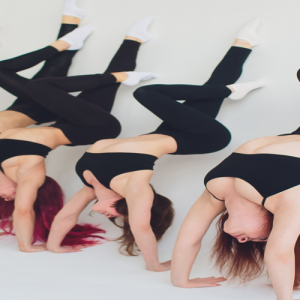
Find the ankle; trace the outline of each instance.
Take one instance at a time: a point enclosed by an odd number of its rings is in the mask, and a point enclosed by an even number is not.
[[[117,83],[125,81],[129,76],[126,72],[118,72],[114,73],[110,73],[116,78],[116,81]]]
[[[232,86],[228,85],[230,86],[226,86],[227,88],[231,90],[232,93],[236,92],[235,91],[235,90]]]
[[[143,42],[143,41],[135,37],[131,36],[127,36],[123,39],[127,40],[131,40],[136,41],[142,44]]]
[[[237,38],[233,44],[233,46],[246,48],[251,49],[252,47],[252,46],[248,41],[241,39]]]
[[[62,23],[65,24],[71,24],[78,25],[80,23],[81,19],[77,17],[67,15],[63,15],[62,18]]]
[[[70,44],[69,43],[62,40],[57,40],[57,41],[51,44],[50,46],[54,47],[56,49],[60,52],[67,50],[70,46]]]

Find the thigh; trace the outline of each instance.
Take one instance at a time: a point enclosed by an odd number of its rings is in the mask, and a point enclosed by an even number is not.
[[[28,95],[26,91],[26,85],[30,80],[21,76],[20,76],[13,71],[0,68],[0,86],[7,91],[12,94],[18,97],[28,97]]]
[[[108,112],[111,112],[114,102],[117,91],[120,85],[120,83],[116,83],[114,84],[109,85],[105,86],[102,86],[89,90],[80,93],[79,97],[83,100],[87,102],[95,105],[99,107]]]
[[[39,124],[51,122],[55,121],[58,117],[58,116],[45,108],[41,105],[37,103],[36,103],[29,97],[19,97],[11,106],[6,109],[6,111],[14,111],[22,113],[29,117],[35,121]]]

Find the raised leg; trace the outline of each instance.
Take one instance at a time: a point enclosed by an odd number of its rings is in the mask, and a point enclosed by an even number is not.
[[[24,127],[35,123],[39,124],[53,121],[57,119],[57,115],[51,112],[39,104],[34,100],[26,94],[26,95],[17,98],[12,105],[7,108],[6,111],[11,111],[21,113],[26,117],[27,117],[24,123]],[[46,61],[41,69],[32,79],[37,79],[49,77],[62,77],[67,76],[68,71],[71,65],[73,57],[79,51],[63,51],[56,54]],[[73,24],[62,23],[58,36],[58,39],[72,31],[78,27],[77,23],[81,20],[69,20],[68,16],[65,16],[62,18],[69,22],[73,21]],[[10,121],[12,116],[9,116]]]
[[[76,76],[60,78],[49,78],[34,80],[27,83],[27,93],[40,104],[60,117],[65,119],[72,124],[80,126],[105,126],[107,119],[112,117],[109,113],[98,106],[92,103],[87,102],[79,96],[75,97],[67,93],[82,90],[89,90],[97,87],[115,84],[116,78],[110,74],[98,74],[94,75]]]
[[[127,39],[129,40],[124,40],[124,41],[113,58],[105,72],[106,73],[110,73],[126,71],[133,71],[136,66],[136,60],[139,48],[141,44],[139,42]],[[103,86],[99,87],[83,92],[78,96],[82,99],[99,107],[100,107],[108,112],[110,112],[112,109],[117,91],[121,83],[116,83],[107,86]]]
[[[209,80],[204,85],[229,85],[235,83],[239,78],[242,73],[244,63],[250,54],[252,50],[248,48],[233,46],[229,50],[225,56],[213,72]],[[185,102],[184,105],[192,108],[202,112],[214,118],[217,116],[223,102],[225,98],[219,98],[212,101],[209,99],[202,99],[201,101]]]

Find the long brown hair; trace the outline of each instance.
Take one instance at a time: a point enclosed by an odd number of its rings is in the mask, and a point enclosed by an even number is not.
[[[171,201],[167,198],[161,195],[156,193],[156,192],[151,185],[154,195],[153,205],[151,209],[151,217],[150,224],[151,226],[157,241],[159,241],[162,237],[166,231],[172,224],[174,216],[174,210]],[[118,227],[123,229],[123,234],[119,238],[115,239],[121,243],[120,250],[121,253],[126,255],[133,256],[137,256],[137,249],[134,237],[130,228],[128,217],[128,209],[127,204],[125,199],[121,199],[114,204],[117,212],[123,216],[123,218],[109,218]],[[119,219],[121,221],[119,225],[117,221]]]
[[[215,260],[215,267],[229,279],[239,278],[243,283],[258,277],[263,273],[265,265],[264,262],[264,255],[266,244],[268,242],[254,242],[250,241],[245,243],[239,243],[237,239],[223,231],[225,221],[228,219],[228,212],[224,210],[217,223],[217,234],[212,251],[211,258]],[[295,274],[294,287],[298,287],[300,284],[300,238],[298,238],[295,247]],[[271,232],[273,222],[273,214],[266,210],[266,225]]]

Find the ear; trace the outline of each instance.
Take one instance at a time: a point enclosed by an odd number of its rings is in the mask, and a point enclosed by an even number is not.
[[[14,201],[14,199],[5,199],[3,200],[8,202],[9,201]]]
[[[237,239],[239,243],[245,243],[249,241],[249,238],[239,238]]]

